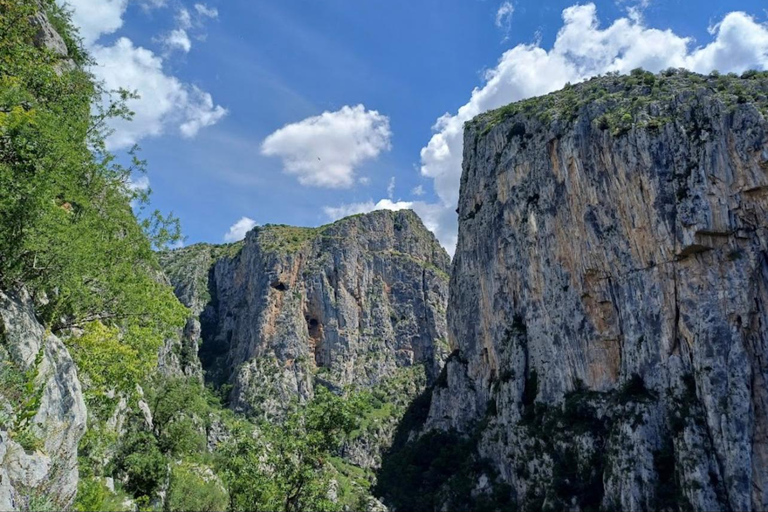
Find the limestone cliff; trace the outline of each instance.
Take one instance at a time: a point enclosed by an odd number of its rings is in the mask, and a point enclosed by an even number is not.
[[[768,262],[766,257],[768,192],[768,75],[748,72],[743,78],[671,72],[659,76],[638,72],[629,77],[607,76],[479,116],[467,125],[459,210],[459,240],[453,264],[448,316],[451,347],[456,350],[433,394],[425,428],[475,434],[479,457],[490,463],[472,494],[482,494],[490,478],[510,486],[506,493],[521,509],[720,510],[766,510],[768,504]]]
[[[57,337],[47,332],[35,317],[32,302],[23,291],[11,296],[0,291],[0,510],[64,510],[70,507],[75,496],[78,482],[77,445],[86,430],[86,409],[75,365],[66,347]]]
[[[381,385],[404,369],[423,364],[428,381],[437,377],[447,352],[446,315],[449,257],[412,211],[391,212],[383,211],[348,218],[320,228],[269,226],[253,229],[242,243],[229,246],[198,245],[166,253],[160,259],[180,299],[199,316],[199,330],[196,323],[191,330],[201,332],[200,358],[210,381],[232,385],[231,406],[236,410],[252,413],[279,414],[293,397],[303,401],[312,395],[316,381],[337,390],[345,387],[370,388]]]

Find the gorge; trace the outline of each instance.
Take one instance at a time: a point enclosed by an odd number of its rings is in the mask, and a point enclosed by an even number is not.
[[[254,227],[240,243],[167,248],[153,242],[135,219],[120,169],[95,163],[89,137],[92,84],[77,68],[83,64],[55,3],[0,2],[0,26],[18,37],[2,39],[0,56],[13,64],[0,68],[0,191],[14,190],[0,202],[0,510],[516,510],[765,510],[768,506],[768,72],[705,76],[681,70],[611,74],[481,114],[465,125],[457,249],[452,259],[413,211],[373,211],[314,228],[268,225]]]

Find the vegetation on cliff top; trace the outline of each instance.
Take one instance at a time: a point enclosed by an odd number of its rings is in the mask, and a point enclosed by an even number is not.
[[[735,74],[722,75],[716,72],[706,76],[684,70],[670,69],[657,75],[637,68],[629,75],[614,73],[591,79],[576,85],[567,84],[563,89],[547,95],[519,101],[479,115],[466,124],[486,135],[497,124],[519,115],[535,118],[545,124],[558,120],[562,122],[573,122],[586,107],[592,112],[602,112],[594,121],[600,129],[609,130],[617,136],[627,132],[634,125],[657,129],[673,119],[670,109],[674,98],[694,95],[700,92],[713,95],[728,106],[749,103],[754,104],[764,115],[768,115],[768,72],[748,71],[739,76]],[[522,135],[526,129],[522,126],[511,129]],[[659,109],[648,109],[651,104],[660,105]]]

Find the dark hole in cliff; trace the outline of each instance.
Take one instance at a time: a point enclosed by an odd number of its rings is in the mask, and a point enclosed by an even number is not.
[[[524,124],[519,122],[513,125],[508,134],[507,140],[511,140],[514,137],[518,136],[522,136],[526,134],[526,128]]]
[[[317,319],[313,318],[307,318],[308,333],[310,338],[309,343],[309,349],[313,354],[317,367],[324,367],[328,366],[323,354],[322,347],[324,334],[323,333],[323,327]]]
[[[280,281],[274,281],[270,286],[275,289],[282,292],[288,290],[288,286],[284,283]]]
[[[618,397],[619,403],[624,404],[631,402],[647,402],[656,398],[655,394],[647,388],[643,379],[639,374],[633,374],[630,379],[626,381],[620,389]]]

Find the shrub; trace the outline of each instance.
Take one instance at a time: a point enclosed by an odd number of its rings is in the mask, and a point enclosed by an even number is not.
[[[126,500],[127,496],[123,494],[112,493],[107,487],[103,480],[99,478],[87,477],[81,478],[78,483],[78,489],[76,499],[73,506],[73,510],[77,512],[120,512],[128,509],[123,504]]]
[[[166,506],[166,510],[170,512],[187,512],[191,511],[200,512],[215,512],[228,510],[229,498],[220,481],[210,469],[188,464],[181,464],[173,467],[171,472],[170,483]]]
[[[133,432],[128,434],[123,442],[115,459],[115,470],[126,477],[125,488],[137,497],[144,496],[151,497],[164,481],[167,473],[167,465],[166,460],[158,447],[154,436],[147,432]]]

